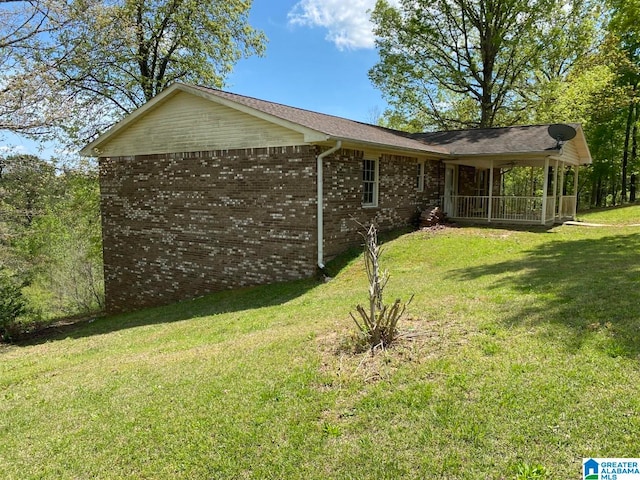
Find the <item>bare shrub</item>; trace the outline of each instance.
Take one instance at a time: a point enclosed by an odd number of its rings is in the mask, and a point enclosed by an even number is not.
[[[356,306],[357,316],[350,312],[351,316],[367,344],[373,353],[376,348],[384,349],[390,346],[398,335],[397,325],[414,296],[412,295],[406,303],[397,298],[394,303],[390,305],[384,304],[383,293],[389,279],[389,272],[380,270],[380,259],[382,250],[378,243],[376,226],[371,224],[363,235],[365,240],[364,259],[369,285],[369,304],[367,310],[360,305]]]

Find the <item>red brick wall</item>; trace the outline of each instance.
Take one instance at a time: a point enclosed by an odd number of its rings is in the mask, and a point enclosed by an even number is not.
[[[362,178],[363,158],[376,159],[371,156],[365,156],[362,151],[344,149],[324,160],[324,193],[325,205],[324,214],[325,222],[324,247],[326,260],[333,257],[351,246],[362,242],[358,222],[365,225],[373,221],[384,231],[410,225],[424,208],[436,206],[439,202],[441,183],[440,164],[436,161],[426,163],[427,181],[423,192],[418,192],[416,186],[416,158],[393,155],[379,155],[379,191],[377,207],[362,207]]]
[[[458,195],[467,196],[472,196],[476,194],[475,168],[467,166],[460,165],[458,171]]]
[[[479,195],[477,190],[478,184],[476,177],[477,173],[475,167],[459,165],[458,190],[458,195],[468,196]],[[501,181],[501,168],[495,168],[493,172],[493,195],[495,196],[500,195]],[[489,173],[488,169],[485,174],[488,182]],[[484,195],[488,195],[488,188],[484,191]]]
[[[425,168],[426,174],[425,189],[421,197],[426,209],[438,206],[442,207],[442,199],[444,195],[444,186],[445,166],[441,161],[426,161]]]
[[[114,312],[170,303],[221,289],[308,277],[315,273],[316,253],[315,151],[311,146],[106,158],[100,159],[106,299],[108,311]]]
[[[309,277],[316,271],[317,248],[316,227],[316,154],[322,150],[312,146],[287,147],[104,158],[99,159],[102,203],[106,301],[108,311],[115,312],[165,304],[222,289]],[[379,200],[377,208],[362,207],[362,151],[342,150],[324,160],[324,194],[325,258],[329,259],[352,245],[361,243],[358,226],[352,219],[364,224],[375,220],[383,231],[409,225],[420,210],[438,203],[443,187],[442,165],[436,161],[427,163],[428,176],[424,192],[416,192],[416,158],[382,155],[379,165]]]

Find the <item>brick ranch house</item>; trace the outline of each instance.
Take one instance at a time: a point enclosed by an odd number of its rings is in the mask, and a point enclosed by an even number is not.
[[[310,277],[329,259],[361,240],[355,220],[363,224],[374,220],[383,231],[411,224],[421,210],[441,205],[449,217],[460,220],[546,224],[575,214],[578,166],[592,162],[581,126],[573,125],[576,137],[566,142],[550,137],[547,125],[418,134],[411,134],[203,87],[176,83],[81,150],[82,155],[98,157],[101,195],[106,306],[109,312],[127,311],[172,302],[223,289]],[[542,169],[544,181],[525,195],[506,194],[503,172],[514,167]]]

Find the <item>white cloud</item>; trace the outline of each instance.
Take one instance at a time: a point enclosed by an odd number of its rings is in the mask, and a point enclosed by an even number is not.
[[[370,14],[375,6],[376,0],[300,0],[288,14],[289,24],[314,27],[316,26],[328,29],[326,39],[334,43],[339,50],[349,49],[374,48],[373,25],[370,21]],[[392,0],[390,4],[397,4],[399,0]]]
[[[23,145],[2,145],[0,148],[0,155],[19,155],[26,154],[30,153],[28,148]]]

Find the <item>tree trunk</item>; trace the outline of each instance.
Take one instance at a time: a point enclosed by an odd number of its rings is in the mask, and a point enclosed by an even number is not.
[[[622,165],[622,170],[621,174],[622,178],[621,189],[621,203],[626,203],[627,182],[626,184],[628,162],[629,156],[629,146],[631,138],[632,126],[634,118],[635,106],[633,103],[629,107],[629,109],[625,131],[625,137],[623,154]]]
[[[603,190],[602,183],[602,177],[600,174],[597,179],[596,186],[596,197],[595,206],[597,207],[601,207],[602,205],[602,197],[603,199],[602,190]]]
[[[629,110],[626,123],[624,147],[622,163],[622,170],[621,174],[622,178],[621,187],[621,203],[626,203],[627,199],[627,174],[629,155],[629,148],[631,137],[632,127],[635,122],[636,114],[636,106],[634,100],[629,106]],[[633,87],[633,97],[635,97],[635,92],[637,88],[637,83]],[[615,203],[615,196],[614,198],[614,205]]]
[[[640,105],[636,104],[633,124],[632,139],[632,145],[630,163],[631,170],[632,172],[631,177],[633,181],[632,191],[630,193],[630,202],[635,202],[636,198],[636,184],[635,182],[636,178],[635,173],[637,168],[638,146],[638,122],[640,118]]]
[[[613,206],[617,205],[617,198],[618,192],[617,188],[619,184],[615,169],[612,161],[611,171],[609,179],[610,185],[610,192],[612,200],[610,205],[607,205],[605,197],[605,206]]]
[[[490,93],[483,92],[481,104],[481,115],[480,122],[478,126],[480,128],[491,128],[493,125],[493,109],[494,107],[491,102],[491,97]]]

